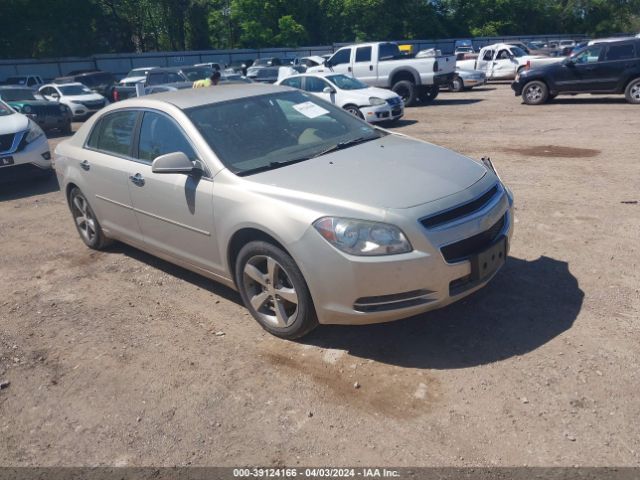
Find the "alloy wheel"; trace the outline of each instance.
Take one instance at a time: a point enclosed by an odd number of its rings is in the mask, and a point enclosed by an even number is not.
[[[297,318],[299,299],[295,288],[286,269],[272,257],[265,255],[257,255],[250,258],[246,263],[243,270],[245,293],[252,307],[263,320],[274,327],[283,328],[290,326]]]
[[[526,96],[528,101],[533,102],[537,102],[542,98],[543,94],[542,89],[539,85],[534,85],[527,88]]]
[[[86,199],[82,194],[78,193],[72,197],[72,210],[73,216],[79,231],[87,243],[92,243],[97,235],[95,219]]]

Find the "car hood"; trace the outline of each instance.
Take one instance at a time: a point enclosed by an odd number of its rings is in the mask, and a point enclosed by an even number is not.
[[[341,93],[351,96],[361,98],[366,100],[367,104],[370,97],[378,97],[387,100],[395,98],[399,95],[390,90],[373,87],[368,87],[370,88],[355,90],[341,90]]]
[[[27,117],[19,113],[15,113],[10,115],[0,116],[0,135],[13,134],[17,132],[27,130],[29,121]]]
[[[375,208],[408,208],[434,201],[466,189],[481,179],[487,172],[481,164],[454,152],[431,144],[397,135],[389,135],[382,138],[296,164],[250,176],[245,179],[273,187],[325,197],[328,203],[332,201],[349,202]]]

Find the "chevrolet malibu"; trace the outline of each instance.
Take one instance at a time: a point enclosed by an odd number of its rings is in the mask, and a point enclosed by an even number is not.
[[[484,286],[505,262],[513,227],[513,199],[488,160],[476,161],[429,143],[379,129],[306,92],[276,85],[222,85],[206,89],[184,90],[131,99],[107,107],[85,123],[75,135],[57,146],[55,168],[80,237],[91,248],[102,249],[112,240],[120,240],[238,290],[247,309],[265,330],[284,338],[299,338],[319,324],[367,324],[404,318],[452,303]]]

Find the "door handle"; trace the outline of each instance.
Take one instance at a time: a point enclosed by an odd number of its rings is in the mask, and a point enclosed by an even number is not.
[[[348,67],[348,72],[352,72],[352,67]]]
[[[369,68],[370,71],[373,71],[373,65],[370,65]]]
[[[145,181],[143,177],[140,173],[136,173],[135,175],[129,176],[130,181],[136,185],[137,186],[141,187],[145,185]]]
[[[86,160],[82,160],[84,161],[80,162],[80,165],[83,170],[88,171],[90,170],[90,163]]]

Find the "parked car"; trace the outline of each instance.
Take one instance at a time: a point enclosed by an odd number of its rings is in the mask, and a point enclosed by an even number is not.
[[[478,59],[458,61],[456,66],[460,70],[479,70],[484,72],[488,80],[513,79],[521,71],[528,68],[534,68],[545,65],[560,62],[562,59],[543,56],[538,56],[528,55],[519,47],[508,44],[495,44],[481,48]]]
[[[209,78],[213,73],[213,69],[206,67],[186,66],[184,67],[171,67],[154,69],[149,72],[146,77],[145,86],[158,85],[180,82],[193,82]]]
[[[265,83],[275,83],[278,79],[280,68],[279,64],[278,66],[263,67],[265,66],[255,66],[255,63],[254,66],[248,68],[246,77],[254,82]]]
[[[474,54],[475,52],[472,46],[460,46],[455,49],[454,55],[466,54]]]
[[[174,91],[185,89],[189,89],[193,87],[193,82],[178,82],[174,83],[161,85],[155,85],[146,87],[144,91],[145,95]]]
[[[464,70],[456,69],[455,76],[448,88],[454,92],[460,92],[466,90],[471,90],[473,87],[485,85],[488,81],[484,72],[476,70]]]
[[[31,88],[19,86],[0,86],[0,100],[2,100],[18,112],[23,114],[35,121],[44,131],[48,130],[57,129],[66,134],[71,134],[71,124],[72,118],[71,111],[66,105],[56,102],[47,101],[38,95],[38,99]]]
[[[433,101],[437,97],[440,85],[449,85],[453,79],[456,61],[455,56],[430,57],[426,58],[409,58],[402,56],[396,43],[388,42],[373,43],[353,45],[341,48],[335,52],[331,58],[326,61],[324,66],[311,68],[306,71],[312,73],[326,70],[353,76],[372,86],[390,89],[401,96],[406,107],[415,105],[419,99],[425,102]]]
[[[15,111],[4,102],[0,100],[0,181],[4,182],[27,176],[32,177],[49,176],[52,172],[51,156],[47,139],[43,131],[36,122],[24,115]]]
[[[125,78],[120,80],[119,85],[128,86],[134,86],[135,84],[146,80],[147,72],[160,67],[151,66],[153,67],[145,67],[135,68],[129,71]]]
[[[54,79],[52,83],[60,84],[79,83],[84,85],[94,92],[106,98],[111,98],[113,89],[116,84],[115,78],[111,73],[102,71],[92,71],[90,72],[80,73]]]
[[[48,84],[43,86],[39,89],[39,93],[48,101],[57,102],[64,104],[69,108],[73,119],[83,119],[91,115],[99,110],[109,103],[103,96],[92,91],[84,85],[76,82],[77,83],[57,84]]]
[[[193,65],[199,67],[207,67],[217,71],[223,71],[224,67],[224,66],[219,63],[215,62],[209,62],[205,63],[201,63]]]
[[[303,90],[327,101],[370,123],[399,120],[404,114],[404,106],[401,97],[390,90],[371,87],[357,79],[345,75],[325,72],[321,73],[296,75],[280,80],[278,84]]]
[[[35,89],[44,84],[44,83],[41,77],[37,75],[21,75],[17,76],[12,76],[7,78],[4,83],[6,85],[17,85],[29,87]]]
[[[624,94],[627,101],[633,104],[640,104],[640,39],[629,38],[621,41],[599,43],[587,47],[559,63],[522,72],[512,84],[512,88],[517,96],[521,95],[525,103],[531,105],[539,105],[561,94],[578,94],[582,93],[601,94]]]
[[[408,317],[455,302],[486,285],[505,262],[513,229],[513,197],[498,177],[490,161],[475,160],[420,140],[374,128],[337,107],[303,91],[270,85],[230,85],[212,88],[164,93],[111,105],[84,124],[76,134],[56,147],[56,172],[79,235],[87,246],[98,250],[115,238],[237,289],[247,309],[264,329],[281,337],[296,339],[320,324],[362,324],[388,321]]]
[[[225,68],[225,73],[238,73],[246,77],[248,68],[253,65],[253,60],[249,59],[245,59],[247,60],[242,60],[233,62]]]

